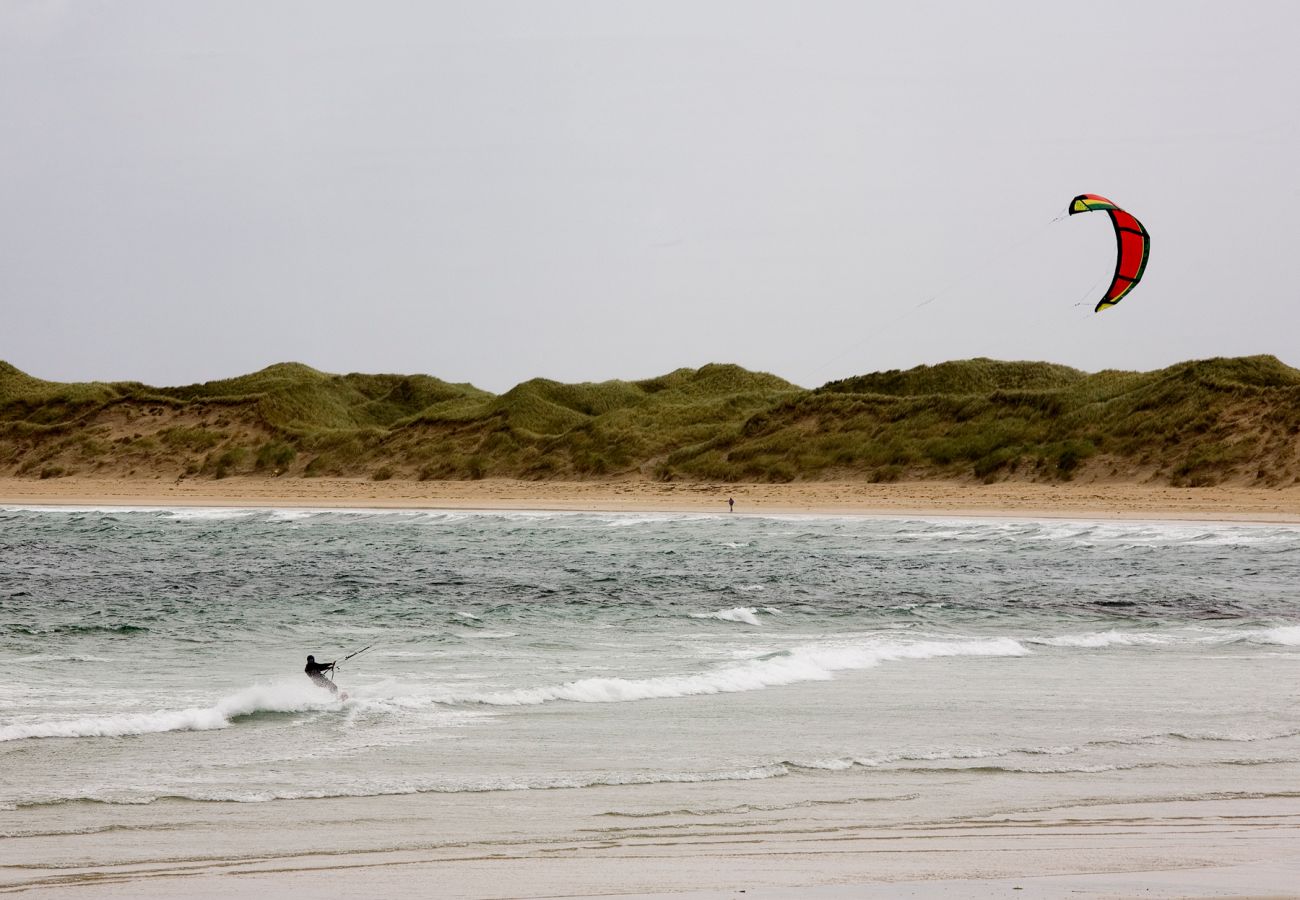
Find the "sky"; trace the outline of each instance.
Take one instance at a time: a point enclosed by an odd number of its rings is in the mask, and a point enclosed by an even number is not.
[[[131,380],[170,386],[235,376],[288,360],[331,372],[418,372],[499,392],[534,376],[569,382],[644,378],[719,361],[773,373],[807,387],[855,374],[980,356],[1150,371],[1185,359],[1269,353],[1299,367],[1300,119],[1300,4],[1288,2],[876,3],[828,0],[541,0],[456,2],[296,0],[0,0],[0,359],[50,381]],[[1145,281],[1116,309],[1092,313],[1114,267],[1114,235],[1105,213],[1062,217],[1072,196],[1085,192],[1105,195],[1137,216],[1153,236]]]

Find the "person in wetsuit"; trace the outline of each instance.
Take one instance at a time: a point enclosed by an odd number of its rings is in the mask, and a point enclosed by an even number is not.
[[[329,679],[324,674],[335,669],[335,662],[325,663],[317,663],[312,655],[308,655],[304,671],[314,683],[329,690],[333,693],[338,694],[338,687]]]

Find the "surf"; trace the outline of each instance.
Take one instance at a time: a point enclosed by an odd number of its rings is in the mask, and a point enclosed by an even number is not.
[[[129,713],[46,720],[0,726],[0,742],[31,739],[116,737],[186,731],[203,731],[227,728],[238,721],[267,713],[288,714],[337,709],[342,705],[316,686],[287,680],[264,684],[256,684],[222,698],[210,706],[158,710],[146,713]]]
[[[481,693],[446,693],[443,702],[508,706],[534,705],[558,701],[585,703],[614,703],[752,691],[807,682],[832,680],[837,672],[866,669],[890,662],[964,656],[1024,656],[1030,652],[1020,643],[1007,637],[985,640],[900,642],[887,640],[844,645],[814,644],[700,672],[642,678],[604,677],[583,679],[560,684]]]

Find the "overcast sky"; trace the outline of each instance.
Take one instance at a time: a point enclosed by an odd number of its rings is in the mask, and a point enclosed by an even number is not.
[[[1189,358],[1268,353],[1300,366],[1300,61],[1300,5],[1292,2],[884,3],[751,0],[364,2],[0,0],[0,357],[41,378],[180,384],[232,376],[291,359],[331,372],[422,372],[499,391],[536,375],[568,381],[650,377],[680,367],[730,361],[811,387],[850,374],[977,356],[1147,370]],[[1091,313],[1114,268],[1114,236],[1103,212],[1052,221],[1078,192],[1103,193],[1143,220],[1153,239],[1146,280],[1115,310]]]

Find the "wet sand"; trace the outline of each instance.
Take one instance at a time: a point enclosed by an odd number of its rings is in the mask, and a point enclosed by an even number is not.
[[[170,809],[168,831],[142,835],[144,857],[137,863],[97,866],[44,858],[40,868],[23,864],[24,840],[12,840],[0,869],[0,892],[38,897],[191,898],[306,896],[325,898],[424,896],[463,898],[626,897],[692,900],[727,898],[845,900],[849,898],[1086,897],[1295,897],[1300,889],[1300,803],[1276,798],[1134,803],[1073,807],[968,820],[883,826],[837,822],[834,827],[781,830],[756,822],[721,831],[686,823],[630,834],[619,840],[594,840],[566,829],[562,823],[520,825],[535,834],[523,840],[474,840],[393,850],[349,851],[336,848],[364,843],[365,828],[404,828],[417,845],[425,828],[437,829],[438,797],[391,799],[377,826],[375,800],[315,801],[297,811],[328,828],[327,852],[284,855],[221,855],[220,813],[200,812],[194,821]],[[273,827],[275,812],[264,808],[242,816],[241,828]],[[95,835],[67,836],[65,851],[78,844],[93,858]],[[129,829],[113,839],[131,840]],[[43,838],[42,849],[59,840]]]

